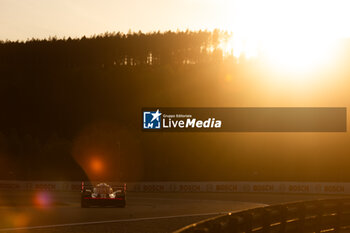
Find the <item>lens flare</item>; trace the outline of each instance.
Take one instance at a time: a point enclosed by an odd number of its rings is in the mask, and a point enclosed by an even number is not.
[[[20,212],[10,212],[3,216],[2,217],[2,223],[6,223],[5,224],[15,228],[20,227],[24,227],[28,226],[29,222],[30,222],[30,218],[28,214]]]
[[[91,161],[91,168],[94,173],[98,173],[102,172],[103,168],[103,161],[102,163],[101,159],[97,158],[92,158]]]
[[[51,206],[52,204],[52,197],[50,193],[48,192],[37,192],[34,197],[34,205],[38,208],[46,208]]]
[[[27,226],[29,222],[29,218],[26,214],[20,213],[13,216],[13,225],[16,227],[20,227]]]

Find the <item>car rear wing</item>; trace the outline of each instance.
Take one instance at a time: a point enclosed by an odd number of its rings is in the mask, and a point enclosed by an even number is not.
[[[81,191],[92,190],[95,186],[90,182],[88,182],[82,181],[81,184]],[[114,185],[110,185],[111,187],[114,191],[121,190],[122,192],[126,192],[127,188],[126,183],[122,184]]]
[[[81,191],[84,192],[87,190],[91,190],[92,191],[94,187],[94,185],[92,183],[88,182],[86,182],[82,181],[81,184]]]
[[[111,186],[114,191],[121,190],[122,192],[126,192],[127,188],[126,183],[125,183],[121,185],[111,185]]]

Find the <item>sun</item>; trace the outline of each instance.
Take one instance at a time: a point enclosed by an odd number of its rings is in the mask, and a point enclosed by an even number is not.
[[[271,66],[273,66],[277,69],[298,72],[305,72],[318,69],[332,63],[335,57],[336,47],[336,41],[330,38],[323,38],[308,36],[310,37],[294,37],[290,36],[287,38],[272,38],[262,43],[261,51],[261,55],[266,62]]]
[[[227,40],[221,47],[232,52],[233,56],[238,58],[244,55],[246,58],[257,57],[264,58],[264,61],[280,69],[287,69],[296,71],[300,71],[314,69],[330,62],[334,54],[336,41],[340,38],[350,34],[349,30],[347,26],[350,21],[350,18],[345,9],[349,9],[350,5],[349,1],[329,0],[324,1],[320,0],[292,0],[234,0],[229,2],[229,8],[232,10],[228,19],[228,30],[232,31],[232,37],[229,42]]]

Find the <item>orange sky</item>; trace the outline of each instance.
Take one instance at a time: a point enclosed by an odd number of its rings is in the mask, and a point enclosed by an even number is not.
[[[127,32],[130,28],[134,31],[140,30],[147,32],[157,30],[182,30],[191,29],[191,30],[220,28],[238,32],[239,36],[268,35],[277,32],[281,34],[286,32],[313,33],[319,33],[343,35],[350,36],[350,31],[348,27],[350,20],[348,12],[350,5],[348,0],[206,0],[94,0],[0,0],[0,40],[24,40],[28,38],[42,38],[55,35],[59,37],[67,36],[78,37],[102,33],[109,31],[118,31]]]
[[[224,25],[227,20],[226,8],[227,0],[158,0],[97,0],[0,0],[0,40],[10,39],[11,40],[23,40],[34,37],[41,38],[56,35],[59,37],[68,36],[77,37],[102,33],[109,31],[117,31],[128,32],[129,28],[135,31],[141,30],[147,32],[155,30],[159,30],[196,29],[212,29]]]

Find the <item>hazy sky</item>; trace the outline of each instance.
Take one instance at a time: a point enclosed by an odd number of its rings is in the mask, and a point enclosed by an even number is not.
[[[227,23],[229,11],[227,8],[227,0],[123,0],[0,0],[0,40],[10,39],[11,40],[24,40],[28,38],[42,38],[55,35],[59,37],[68,36],[77,37],[102,33],[109,31],[119,31],[126,32],[130,29],[133,31],[141,30],[147,32],[156,30],[197,29],[212,29],[217,27],[224,28]]]
[[[78,37],[115,31],[126,32],[130,29],[134,31],[142,30],[143,32],[173,30],[186,30],[211,29],[218,28],[233,31],[237,36],[251,40],[261,37],[275,38],[288,35],[306,37],[310,35],[321,37],[350,36],[350,16],[349,12],[350,6],[350,0],[0,0],[0,40],[24,40],[32,38],[42,38],[51,36],[66,37]]]

